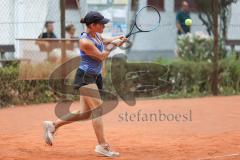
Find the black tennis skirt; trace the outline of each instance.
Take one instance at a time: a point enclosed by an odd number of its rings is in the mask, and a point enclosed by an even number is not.
[[[74,82],[73,86],[74,84],[74,89],[80,90],[78,89],[81,88],[83,86],[90,84],[96,84],[98,88],[98,89],[102,89],[103,87],[102,75],[100,74],[92,74],[88,73],[83,70],[79,68],[78,67],[75,77]]]

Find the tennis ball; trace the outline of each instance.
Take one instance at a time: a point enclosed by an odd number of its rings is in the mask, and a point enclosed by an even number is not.
[[[185,25],[190,26],[192,25],[192,20],[190,19],[186,19],[185,21]]]

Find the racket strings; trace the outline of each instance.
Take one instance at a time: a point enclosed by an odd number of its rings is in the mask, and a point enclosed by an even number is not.
[[[153,8],[155,7],[148,6],[146,7],[141,9],[138,13],[136,17],[136,26],[137,26],[139,30],[144,31],[151,31],[155,29],[160,25],[160,21],[161,19],[160,14],[157,9]]]

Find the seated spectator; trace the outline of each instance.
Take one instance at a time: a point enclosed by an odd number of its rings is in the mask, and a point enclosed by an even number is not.
[[[38,39],[55,39],[57,38],[54,32],[54,22],[52,21],[46,21],[45,26],[46,32],[41,33],[38,37]],[[50,42],[46,40],[39,40],[35,43],[39,46],[41,52],[42,51],[47,52],[51,52],[52,50],[58,46],[58,42]]]
[[[65,31],[66,29],[66,38],[78,38],[76,37],[75,36],[76,29],[75,26],[73,24],[69,24],[71,25],[67,25]]]
[[[54,22],[52,21],[47,21],[45,24],[45,26],[46,32],[40,34],[38,38],[57,38],[54,32]]]

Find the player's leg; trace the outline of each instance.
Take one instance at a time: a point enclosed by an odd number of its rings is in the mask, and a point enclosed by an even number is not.
[[[102,103],[102,101],[100,95],[98,91],[98,88],[96,84],[90,84],[89,86],[88,84],[86,88],[86,86],[81,88],[80,90],[81,94],[86,95],[88,96],[81,96],[83,102],[84,101],[85,101],[87,106],[92,110],[92,118],[93,116],[92,123],[93,127],[98,140],[98,143],[101,144],[105,144],[106,142],[104,136],[104,131],[102,117],[101,119],[102,114],[102,110],[100,107]],[[98,108],[97,110],[95,109]]]
[[[48,145],[52,145],[53,141],[53,138],[54,134],[58,128],[64,125],[66,125],[77,121],[89,119],[90,115],[91,117],[91,112],[89,112],[90,109],[87,104],[85,99],[81,98],[82,97],[80,94],[80,110],[77,110],[67,114],[62,117],[55,122],[51,121],[44,121],[43,125],[44,129],[44,137],[45,141]]]
[[[96,152],[105,156],[111,157],[118,156],[119,156],[119,153],[111,150],[109,144],[106,142],[104,134],[104,129],[102,117],[102,112],[103,108],[100,107],[102,103],[101,97],[99,92],[95,92],[100,88],[102,88],[102,81],[100,76],[100,81],[101,82],[97,81],[97,86],[96,84],[92,84],[88,85],[88,88],[83,87],[80,92],[83,93],[89,96],[83,96],[82,98],[86,100],[87,105],[91,108],[92,112],[92,123],[99,145],[96,146],[95,151]]]
[[[82,97],[80,94],[80,109],[67,114],[62,117],[55,122],[54,123],[56,129],[57,129],[62,126],[65,125],[78,121],[85,120],[87,120],[91,115],[90,109],[87,104],[85,99],[81,98]]]

